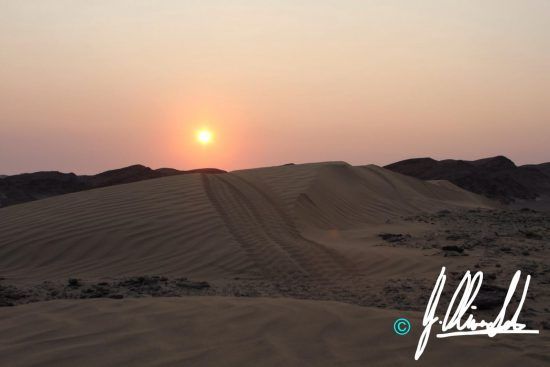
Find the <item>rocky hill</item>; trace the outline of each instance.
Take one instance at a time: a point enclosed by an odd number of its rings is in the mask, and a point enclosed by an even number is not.
[[[540,196],[550,194],[550,163],[545,163],[538,165],[530,165],[518,166],[504,155],[472,161],[447,159],[439,161],[431,158],[419,158],[404,160],[384,167],[396,172],[425,180],[447,180],[465,189],[505,203],[511,203],[518,199],[533,200]]]

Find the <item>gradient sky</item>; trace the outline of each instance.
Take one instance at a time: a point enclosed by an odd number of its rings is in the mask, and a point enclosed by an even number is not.
[[[457,158],[470,159],[503,154],[522,164],[550,161],[550,0],[396,1],[294,1],[227,1],[96,1],[0,0],[0,173],[8,174],[41,170],[55,170],[91,173],[136,163],[185,169],[210,166],[228,169],[339,159],[355,164],[384,164],[411,157]],[[215,133],[215,142],[206,148],[195,143],[194,132],[205,125]]]

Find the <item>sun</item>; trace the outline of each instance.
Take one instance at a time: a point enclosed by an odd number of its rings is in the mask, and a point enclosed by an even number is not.
[[[212,132],[207,129],[202,129],[198,131],[196,137],[198,142],[204,145],[210,144],[212,142],[213,136]]]

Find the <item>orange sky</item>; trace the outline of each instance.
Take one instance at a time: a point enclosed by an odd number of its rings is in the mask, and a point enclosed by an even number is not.
[[[136,163],[185,169],[212,166],[227,169],[328,160],[344,160],[354,164],[384,164],[406,158],[424,156],[472,159],[504,153],[518,163],[550,161],[550,1],[362,1],[120,1],[0,1],[0,175],[39,170],[55,170],[91,173]],[[215,141],[206,147],[197,143],[194,134],[203,125],[215,132]]]

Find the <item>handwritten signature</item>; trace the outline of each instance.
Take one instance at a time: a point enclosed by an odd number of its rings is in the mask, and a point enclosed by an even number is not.
[[[531,277],[527,274],[521,299],[513,316],[510,320],[505,320],[507,308],[514,294],[521,276],[521,270],[516,271],[510,283],[502,308],[494,320],[489,322],[483,320],[477,321],[471,313],[462,321],[468,311],[478,308],[473,304],[483,282],[483,272],[479,271],[472,276],[470,270],[466,272],[453,295],[443,320],[435,314],[446,280],[445,267],[443,267],[436,282],[428,303],[423,319],[423,331],[419,339],[414,360],[418,360],[423,353],[428,342],[433,324],[440,323],[442,333],[435,334],[437,338],[474,335],[485,335],[492,337],[498,334],[539,334],[539,330],[525,330],[526,325],[517,322],[526,297]],[[454,306],[459,296],[461,300]]]

